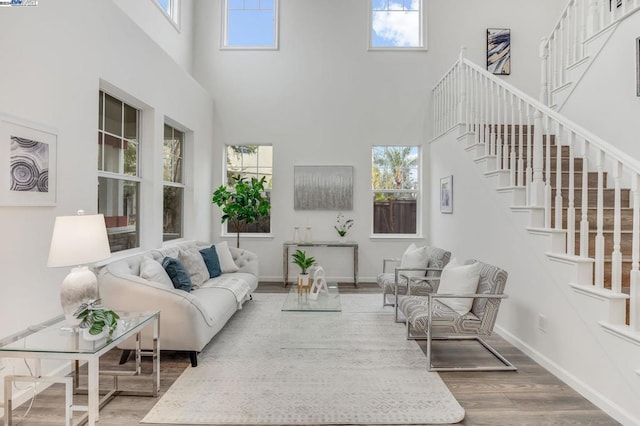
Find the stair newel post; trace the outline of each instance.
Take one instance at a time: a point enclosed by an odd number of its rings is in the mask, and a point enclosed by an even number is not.
[[[550,103],[549,74],[548,72],[549,68],[549,40],[546,38],[542,38],[540,45],[539,55],[541,60],[541,85],[540,100],[543,104],[548,106]]]
[[[556,144],[556,172],[555,195],[555,229],[559,230],[562,229],[563,198],[562,195],[562,145],[564,134],[564,127],[558,123],[557,127]],[[569,187],[571,187],[572,179],[571,173],[569,173]],[[550,140],[546,143],[550,144]]]
[[[488,89],[487,84],[488,80],[483,76],[481,76],[483,97],[482,99],[483,107],[483,128],[482,126],[483,138],[482,142],[485,147],[485,155],[490,155],[490,151],[489,136],[490,132],[489,123],[489,104]]]
[[[588,247],[589,233],[588,210],[588,180],[589,158],[590,147],[588,141],[584,139],[583,148],[582,182],[581,207],[580,238],[580,257],[589,258]]]
[[[548,116],[544,116],[543,121],[545,123],[544,127],[545,133],[544,138],[546,142],[544,155],[545,161],[544,168],[545,172],[544,183],[544,198],[545,228],[550,229],[551,227],[551,211],[552,199],[551,176],[551,127],[552,125],[551,120]]]
[[[622,294],[622,265],[621,242],[621,187],[622,165],[619,161],[615,161],[613,173],[614,185],[614,227],[613,236],[612,267],[612,274],[611,278],[612,282],[611,286],[614,293]]]
[[[534,109],[533,116],[533,126],[531,129],[533,137],[533,159],[532,163],[533,175],[533,180],[529,183],[530,189],[530,206],[537,207],[544,207],[544,182],[543,177],[544,161],[543,138],[543,116],[541,111]]]
[[[537,205],[532,200],[533,166],[533,139],[534,131],[532,123],[533,121],[533,108],[529,104],[525,104],[526,108],[526,117],[527,121],[526,125],[527,131],[527,156],[526,177],[525,182],[526,190],[527,202],[529,206]]]
[[[604,245],[603,224],[604,214],[603,216],[604,176],[603,151],[596,147],[597,186],[597,209],[596,224],[597,228],[595,240],[595,284],[597,288],[604,288]]]
[[[524,159],[523,155],[524,137],[524,126],[522,106],[522,100],[517,99],[518,108],[518,118],[517,123],[519,144],[518,149],[517,172],[517,186],[524,187]]]
[[[491,91],[494,93],[494,98],[493,102],[495,103],[494,112],[495,110],[495,120],[493,125],[495,137],[496,170],[500,170],[503,169],[503,155],[504,157],[503,144],[504,135],[502,132],[501,114],[502,106],[501,97],[502,99],[502,88],[498,85],[496,85],[495,90]]]
[[[464,70],[464,66],[462,60],[462,54],[457,68],[458,70],[459,80],[458,84],[459,88],[459,103],[458,118],[458,122],[462,124],[466,133],[469,129],[469,122],[467,93],[466,80],[466,76]]]
[[[489,101],[490,112],[489,125],[489,151],[490,155],[496,155],[496,151],[495,147],[496,137],[495,128],[496,124],[495,111],[495,92],[493,89],[494,81],[489,81],[488,93]]]
[[[509,130],[509,124],[508,115],[510,110],[508,101],[509,97],[506,88],[503,91],[502,103],[503,105],[502,134],[503,142],[503,169],[508,170],[510,169],[509,164],[510,152],[509,148],[512,136]]]
[[[579,30],[580,32],[579,37],[577,43],[577,53],[576,62],[584,57],[584,42],[587,38],[588,26],[589,9],[586,4],[586,0],[582,0],[579,2],[581,11],[580,12],[580,26]]]
[[[476,97],[476,127],[475,131],[476,135],[476,141],[479,145],[483,142],[482,138],[483,132],[483,118],[482,87],[482,82],[481,77],[478,73],[474,71],[473,75],[474,75],[473,81],[474,81]]]
[[[633,218],[632,245],[632,269],[630,275],[630,326],[633,331],[640,331],[640,176],[634,172],[632,176]]]
[[[567,220],[567,254],[571,255],[575,255],[575,180],[574,176],[575,170],[575,159],[574,155],[575,133],[570,132],[568,141],[569,145],[569,174],[568,197]]]
[[[556,46],[557,57],[557,61],[556,68],[558,75],[558,79],[555,87],[561,86],[565,84],[566,54],[565,44],[566,32],[565,23],[566,25],[566,18],[565,20],[561,20],[558,34],[558,38]]]
[[[509,97],[510,103],[510,110],[511,114],[510,123],[510,141],[511,149],[509,166],[510,174],[510,186],[515,187],[516,185],[517,158],[516,153],[516,143],[517,141],[515,133],[515,129],[516,115],[515,96],[512,92]]]

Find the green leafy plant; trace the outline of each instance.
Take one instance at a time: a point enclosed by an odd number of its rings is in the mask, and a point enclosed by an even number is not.
[[[239,249],[240,239],[240,233],[245,229],[246,225],[257,221],[260,217],[268,215],[270,211],[270,203],[264,192],[265,182],[265,176],[260,179],[253,178],[249,181],[239,175],[233,178],[234,184],[232,189],[225,186],[221,186],[214,192],[212,202],[221,208],[223,213],[221,220],[222,224],[228,221],[233,224],[237,232],[237,246]]]
[[[336,223],[337,223],[334,227],[338,234],[342,237],[346,236],[348,230],[352,227],[354,222],[353,219],[345,219],[344,213],[339,212],[337,216]]]
[[[292,260],[294,264],[298,265],[301,269],[301,274],[306,274],[309,267],[313,266],[315,262],[315,258],[308,256],[307,258],[306,252],[299,249],[292,255]]]
[[[108,327],[110,336],[115,330],[117,325],[117,320],[120,318],[118,314],[113,311],[102,307],[100,299],[93,299],[81,304],[75,312],[74,315],[77,319],[81,319],[80,328],[88,328],[90,335],[96,335],[101,333],[106,325]]]

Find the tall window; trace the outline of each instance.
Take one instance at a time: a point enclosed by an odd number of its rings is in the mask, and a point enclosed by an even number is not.
[[[111,251],[115,252],[132,248],[139,246],[139,192],[140,182],[138,162],[139,150],[139,111],[135,108],[100,90],[99,96],[98,163],[98,212],[104,214]]]
[[[273,149],[271,145],[226,145],[226,173],[225,175],[227,184],[233,183],[239,176],[249,180],[252,178],[260,179],[265,176],[265,187],[266,197],[270,200],[273,182]],[[258,221],[248,225],[244,231],[248,233],[261,234],[270,233],[271,229],[270,222],[270,216],[266,216],[259,219]],[[235,233],[236,229],[231,223],[227,222],[227,233]]]
[[[370,48],[395,49],[424,49],[423,6],[423,0],[370,0]]]
[[[183,236],[184,178],[183,180],[183,167],[184,133],[166,124],[164,125],[164,144],[163,191],[163,241],[179,238]]]
[[[178,25],[179,21],[179,0],[154,0],[171,20],[174,24]]]
[[[230,48],[239,48],[276,49],[278,45],[278,0],[223,0],[223,47]]]
[[[420,158],[418,146],[374,146],[372,150],[372,187],[373,209],[373,234],[418,235],[418,203],[420,196]]]

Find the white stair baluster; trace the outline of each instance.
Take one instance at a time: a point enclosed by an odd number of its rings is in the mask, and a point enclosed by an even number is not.
[[[613,241],[612,261],[611,270],[611,288],[616,293],[622,293],[622,265],[621,242],[621,195],[620,191],[621,187],[622,167],[621,163],[616,161],[614,165],[613,175],[614,183],[614,194],[615,198],[614,205],[614,218]]]
[[[632,178],[633,215],[632,248],[632,269],[630,275],[630,326],[633,331],[640,331],[640,240],[640,177],[637,173],[633,173]]]
[[[583,140],[583,157],[582,186],[581,209],[580,236],[580,256],[585,258],[589,257],[588,249],[589,239],[588,205],[588,170],[590,146],[587,140]]]
[[[575,181],[574,177],[575,169],[574,147],[575,141],[575,133],[570,132],[568,141],[569,143],[569,174],[568,197],[567,220],[567,254],[571,255],[575,255]]]
[[[557,127],[556,144],[556,171],[555,194],[555,229],[563,229],[562,224],[563,208],[562,185],[562,149],[563,127],[559,123]]]
[[[600,148],[596,148],[596,162],[598,182],[597,185],[597,211],[596,224],[597,228],[595,240],[595,277],[594,281],[597,288],[604,288],[604,246],[603,223],[603,190],[604,186],[603,153]]]

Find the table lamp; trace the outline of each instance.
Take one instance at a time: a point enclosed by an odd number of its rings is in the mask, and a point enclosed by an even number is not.
[[[77,323],[73,315],[81,303],[89,299],[98,299],[98,289],[96,275],[85,264],[107,259],[111,256],[104,218],[103,214],[91,215],[84,215],[84,211],[79,210],[77,216],[62,216],[56,217],[51,242],[47,267],[54,267],[75,266],[62,282],[60,293],[61,303],[68,324]]]

